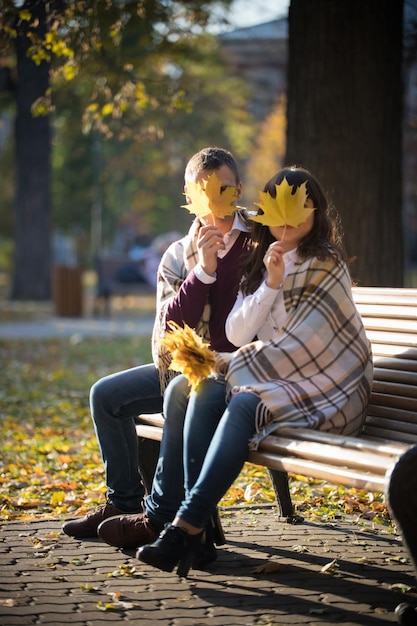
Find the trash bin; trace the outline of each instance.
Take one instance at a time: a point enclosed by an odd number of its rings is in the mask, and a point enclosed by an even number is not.
[[[52,285],[54,309],[55,315],[65,317],[81,317],[83,313],[83,298],[82,271],[81,267],[61,266],[53,266],[53,278]]]

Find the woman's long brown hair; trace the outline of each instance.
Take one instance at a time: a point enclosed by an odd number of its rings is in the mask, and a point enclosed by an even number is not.
[[[297,249],[299,256],[305,259],[315,257],[323,260],[332,257],[337,262],[343,261],[347,262],[347,256],[343,246],[338,215],[330,204],[319,182],[307,169],[295,166],[291,166],[282,169],[265,184],[264,191],[276,198],[276,190],[275,185],[279,185],[285,177],[289,185],[293,187],[293,194],[301,184],[306,182],[307,196],[312,199],[315,210],[313,226],[309,233],[301,240]],[[242,281],[241,285],[242,291],[245,295],[252,293],[259,287],[264,277],[265,268],[263,261],[264,256],[269,246],[275,239],[270,232],[269,227],[253,221],[252,226],[252,251],[242,264]]]

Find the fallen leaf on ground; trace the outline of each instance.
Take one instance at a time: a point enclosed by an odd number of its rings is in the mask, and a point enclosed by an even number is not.
[[[287,569],[284,564],[273,561],[268,561],[256,567],[253,571],[253,573],[260,574],[268,574],[282,572]]]
[[[335,559],[323,566],[320,571],[322,573],[333,574],[338,570],[339,566],[336,559]]]

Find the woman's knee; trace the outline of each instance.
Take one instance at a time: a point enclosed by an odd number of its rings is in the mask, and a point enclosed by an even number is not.
[[[255,414],[260,401],[259,397],[251,393],[243,392],[233,396],[228,404],[226,411],[229,424],[235,423],[238,428],[245,424],[249,430],[255,427]]]
[[[203,379],[198,386],[195,393],[191,396],[190,403],[192,405],[198,407],[199,410],[205,410],[223,413],[226,406],[226,386],[223,378],[219,378],[209,377],[210,378]]]

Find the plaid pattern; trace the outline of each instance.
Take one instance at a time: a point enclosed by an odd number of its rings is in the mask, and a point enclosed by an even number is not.
[[[165,319],[167,306],[173,297],[175,297],[185,279],[198,262],[198,254],[196,242],[200,224],[198,220],[194,220],[187,235],[171,245],[163,255],[158,269],[157,284],[157,300],[155,321],[152,336],[152,352],[154,362],[160,373],[161,388],[163,392],[169,381],[177,374],[168,368],[171,358],[168,352],[160,343],[160,338],[164,336],[166,326]],[[205,341],[210,342],[209,328],[210,307],[206,303],[201,320],[195,330]]]
[[[342,264],[337,264],[331,259],[322,261],[314,257],[305,261],[299,260],[284,282],[284,299],[288,317],[278,337],[266,342],[256,341],[240,348],[236,353],[229,366],[227,381],[232,394],[248,390],[261,398],[256,417],[257,429],[250,446],[255,448],[264,437],[281,425],[316,429],[344,434],[357,434],[362,426],[370,396],[372,376],[372,358],[371,347],[351,293],[351,283],[347,267]]]

